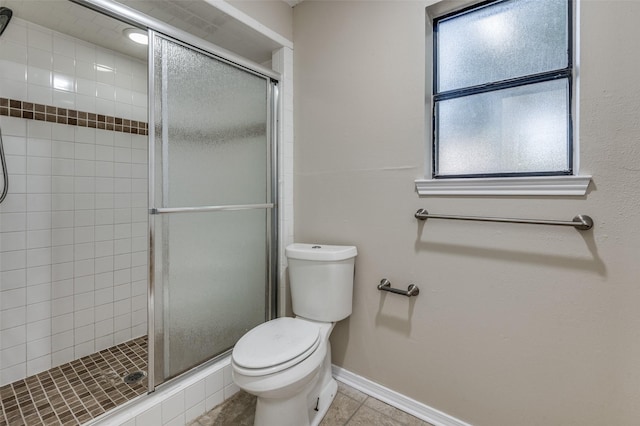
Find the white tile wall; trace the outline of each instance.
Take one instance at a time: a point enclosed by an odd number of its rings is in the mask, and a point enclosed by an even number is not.
[[[293,163],[294,147],[293,114],[293,50],[287,47],[283,47],[273,53],[272,64],[274,70],[281,73],[282,79],[280,83],[281,105],[280,114],[281,120],[280,139],[281,147],[279,151],[280,175],[279,179],[280,229],[280,262],[279,315],[284,316],[288,314],[288,295],[286,271],[286,257],[284,251],[285,247],[294,242],[293,189]]]
[[[231,374],[230,357],[192,374],[188,374],[181,379],[139,400],[133,405],[119,412],[113,412],[97,421],[96,425],[144,426],[175,425],[183,426],[220,404],[235,394],[239,389],[232,383]]]
[[[113,51],[108,50],[14,17],[0,40],[0,97],[8,98],[141,121],[147,122],[147,71],[146,64]],[[94,154],[89,150],[78,153],[75,159],[90,159]],[[50,151],[51,147],[42,146]]]
[[[0,386],[146,333],[147,205],[147,137],[123,133],[0,116],[10,181],[10,192],[0,210]],[[0,96],[21,100],[147,122],[146,64],[14,17],[0,41]]]

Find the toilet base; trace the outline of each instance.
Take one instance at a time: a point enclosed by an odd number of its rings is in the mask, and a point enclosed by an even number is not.
[[[254,426],[317,426],[326,414],[337,393],[337,383],[331,374],[331,351],[330,344],[327,340],[327,349],[321,365],[315,376],[300,390],[293,396],[285,398],[267,398],[258,395],[256,407]]]
[[[337,383],[335,379],[330,378],[319,392],[313,392],[314,388],[311,393],[301,392],[295,397],[284,400],[277,400],[258,397],[256,405],[255,419],[254,426],[318,426],[321,421],[327,412],[337,393]],[[309,404],[309,400],[314,400],[312,404]],[[282,418],[285,412],[287,418]],[[315,389],[319,383],[316,383]]]
[[[335,379],[331,378],[329,382],[321,392],[319,396],[317,411],[313,410],[316,413],[308,417],[312,420],[310,422],[310,426],[317,426],[322,420],[326,414],[332,403],[337,393],[337,383]]]

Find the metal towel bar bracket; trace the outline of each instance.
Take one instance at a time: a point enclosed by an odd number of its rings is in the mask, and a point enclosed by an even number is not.
[[[389,279],[383,278],[378,286],[377,285],[378,290],[383,291],[391,292],[397,294],[403,295],[408,297],[417,296],[419,293],[419,289],[416,285],[412,284],[409,285],[407,291],[403,290],[392,288]]]
[[[420,209],[415,213],[415,217],[419,220],[434,219],[465,220],[470,221],[498,222],[511,223],[536,224],[562,226],[572,226],[579,230],[583,231],[592,229],[594,222],[590,216],[586,215],[577,215],[570,221],[547,220],[508,218],[485,217],[469,216],[445,215],[428,213],[425,209]]]

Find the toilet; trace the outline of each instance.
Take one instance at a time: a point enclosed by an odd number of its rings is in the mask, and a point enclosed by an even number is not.
[[[288,246],[285,251],[287,258],[294,318],[288,317],[278,318],[259,325],[248,332],[237,342],[232,353],[232,377],[237,386],[249,393],[257,396],[254,426],[317,426],[325,415],[337,392],[337,384],[331,373],[331,354],[329,337],[336,322],[348,317],[352,311],[354,265],[357,249],[353,246],[343,246],[297,243]]]

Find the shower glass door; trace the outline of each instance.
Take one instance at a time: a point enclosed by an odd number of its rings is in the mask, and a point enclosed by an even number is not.
[[[275,236],[273,120],[275,88],[271,79],[200,50],[152,32],[150,41],[153,54],[152,91],[154,98],[154,122],[150,137],[154,146],[150,171],[151,199],[152,300],[154,379],[156,385],[230,349],[245,332],[270,318],[275,256]]]

